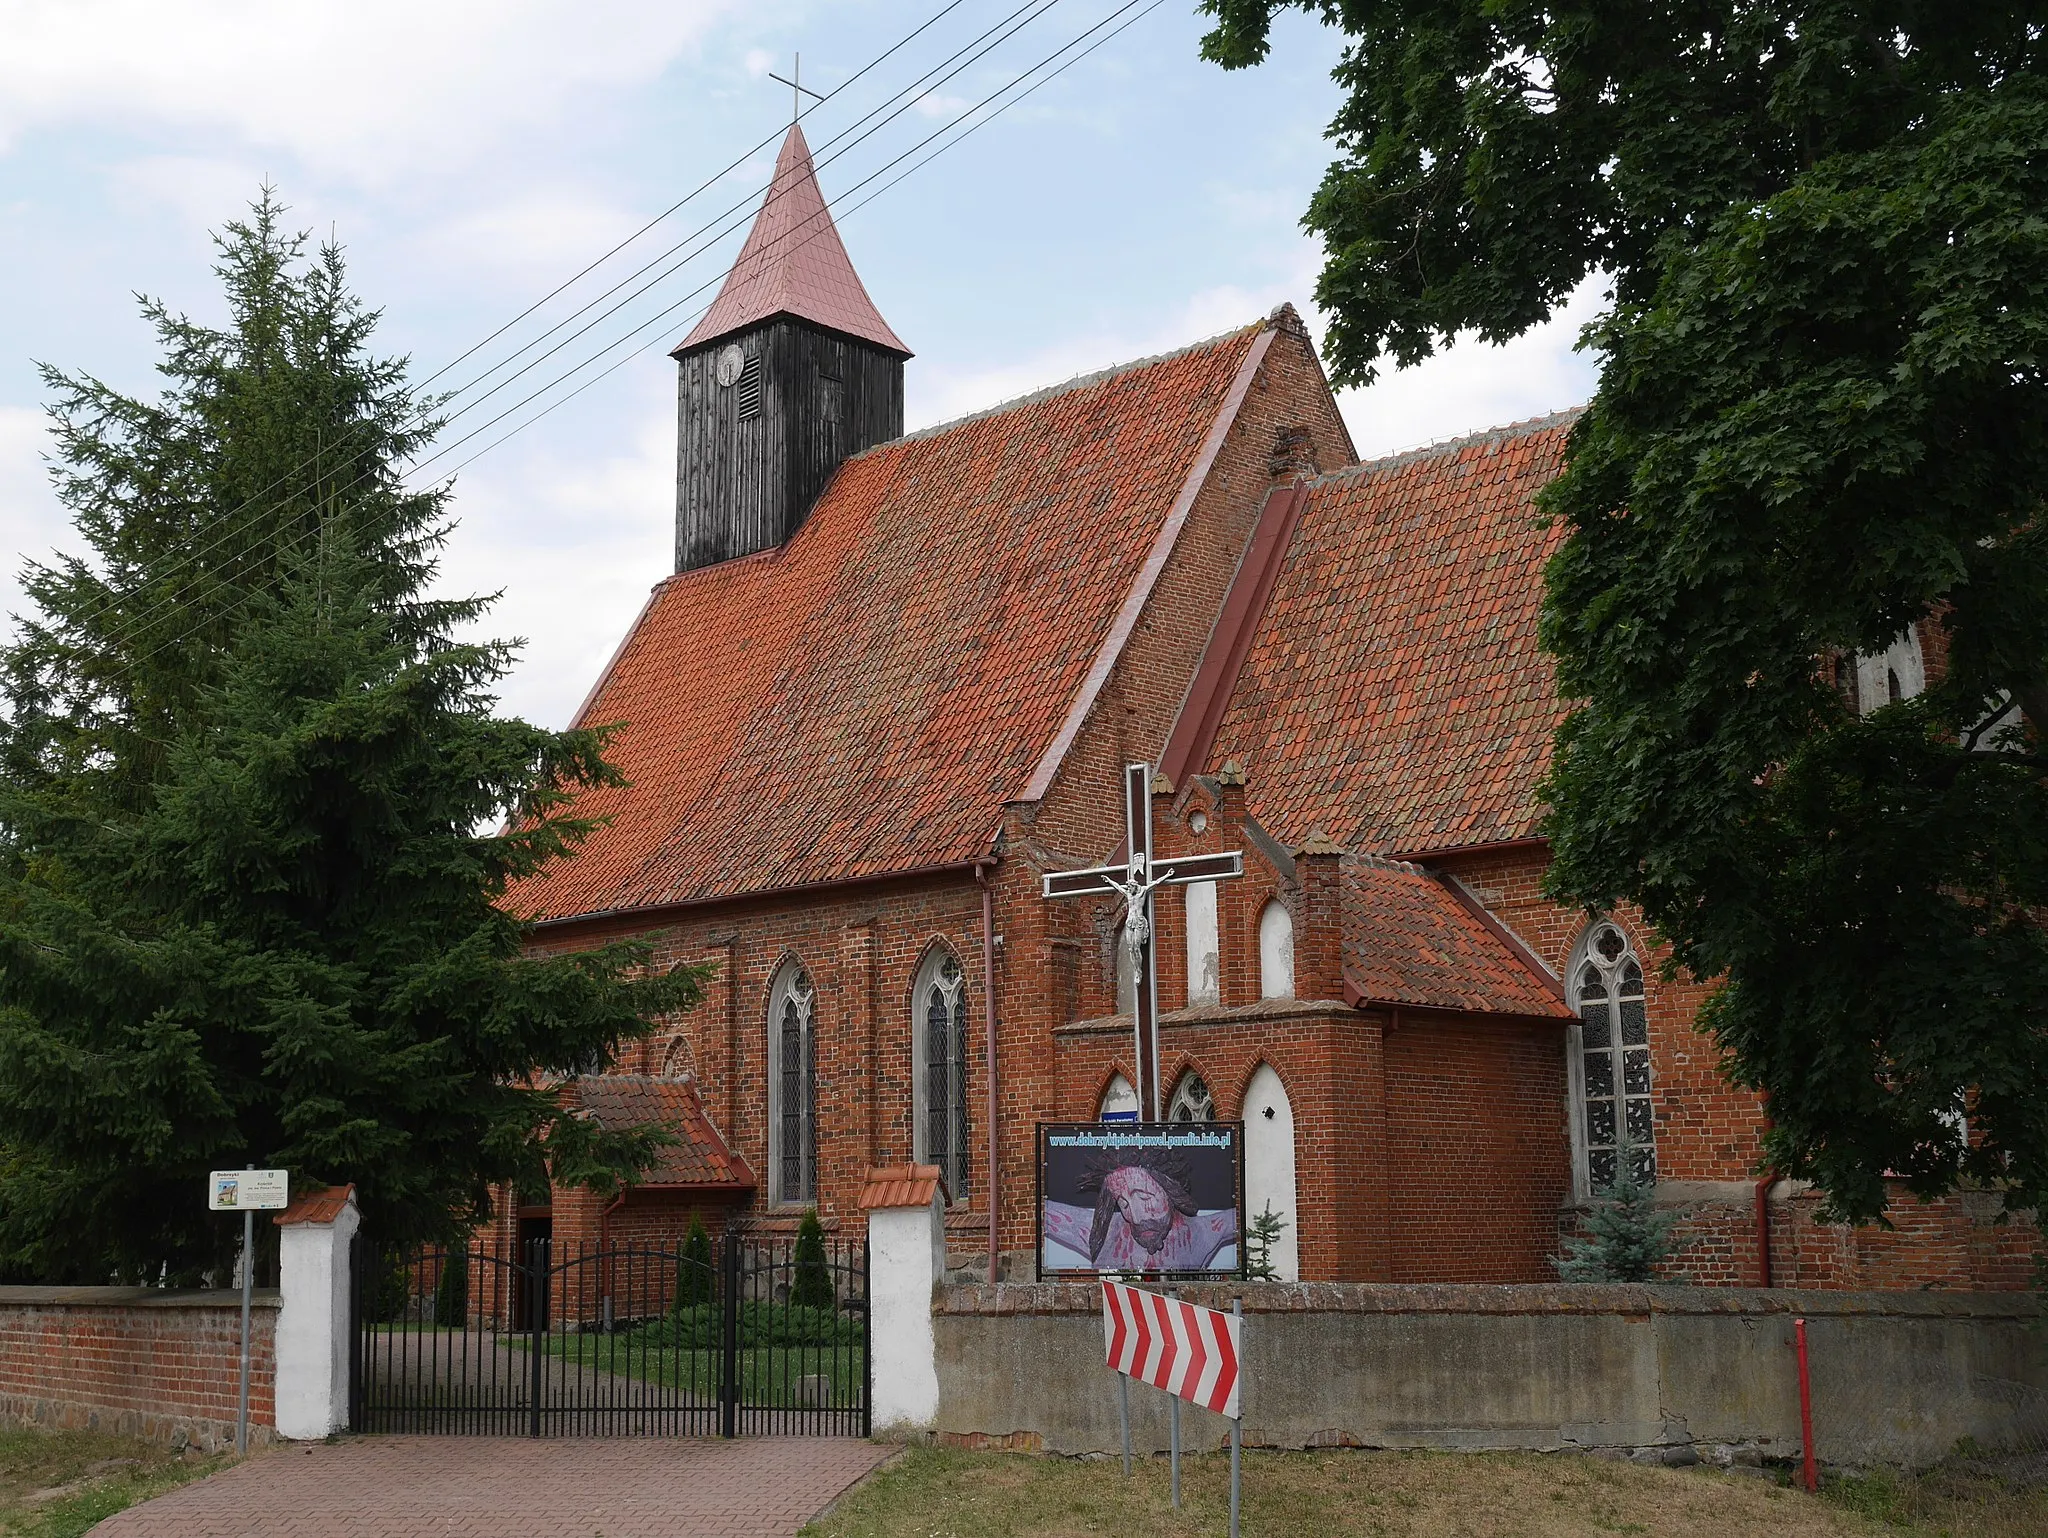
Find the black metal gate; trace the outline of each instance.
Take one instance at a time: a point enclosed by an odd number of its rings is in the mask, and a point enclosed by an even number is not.
[[[866,1436],[870,1428],[867,1247],[864,1242],[827,1240],[806,1257],[797,1239],[729,1231],[720,1245],[570,1244],[534,1238],[513,1254],[487,1245],[394,1249],[359,1238],[354,1255],[352,1428],[361,1431],[465,1434],[723,1436],[781,1434]]]

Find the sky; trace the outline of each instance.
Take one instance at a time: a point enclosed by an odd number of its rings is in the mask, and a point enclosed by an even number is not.
[[[915,354],[906,373],[908,426],[929,426],[1067,378],[1230,330],[1291,300],[1321,333],[1311,296],[1321,252],[1298,221],[1329,160],[1339,39],[1305,16],[1284,18],[1267,65],[1231,74],[1201,61],[1194,0],[293,0],[0,0],[0,477],[0,612],[20,611],[19,566],[77,544],[46,485],[43,362],[153,396],[158,348],[135,303],[145,293],[203,322],[224,318],[209,236],[270,183],[297,226],[345,247],[354,288],[383,314],[377,350],[413,359],[413,377],[464,390],[424,481],[455,470],[454,529],[441,577],[448,591],[500,593],[488,629],[524,642],[504,706],[548,726],[565,725],[673,554],[674,346],[715,292],[766,186],[793,97],[771,71],[828,94],[803,119],[848,250],[882,313]],[[1591,392],[1594,364],[1574,343],[1599,302],[1591,284],[1546,326],[1500,348],[1470,340],[1340,400],[1360,452],[1369,458],[1577,404]]]

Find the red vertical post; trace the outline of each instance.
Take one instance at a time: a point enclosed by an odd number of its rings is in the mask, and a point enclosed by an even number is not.
[[[1809,1493],[1817,1490],[1817,1475],[1812,1424],[1808,1347],[1805,1320],[1800,1318],[1794,1320],[1802,1439],[1802,1483]]]

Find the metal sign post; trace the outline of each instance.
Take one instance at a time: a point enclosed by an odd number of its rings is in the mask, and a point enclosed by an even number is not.
[[[1123,942],[1132,960],[1134,1059],[1142,1119],[1158,1122],[1163,1118],[1159,1078],[1157,978],[1152,899],[1158,887],[1234,878],[1244,874],[1241,851],[1154,859],[1150,800],[1154,776],[1150,765],[1139,763],[1125,766],[1126,859],[1124,863],[1044,875],[1041,894],[1048,899],[1114,894],[1125,899]]]
[[[1133,1374],[1172,1398],[1173,1498],[1178,1506],[1179,1474],[1179,1399],[1184,1398],[1231,1420],[1231,1535],[1237,1538],[1241,1503],[1242,1371],[1242,1298],[1235,1299],[1229,1315],[1104,1278],[1102,1282],[1106,1364],[1118,1373],[1126,1468],[1129,1474],[1128,1382]]]
[[[1236,1408],[1238,1413],[1231,1418],[1231,1433],[1230,1538],[1239,1538],[1241,1486],[1242,1409],[1240,1401]],[[1239,1297],[1233,1299],[1232,1315],[1234,1328],[1241,1331],[1242,1305]]]
[[[260,1210],[277,1210],[288,1206],[288,1171],[249,1169],[211,1172],[208,1178],[208,1198],[210,1211],[240,1211],[245,1221],[241,1257],[241,1306],[239,1394],[237,1454],[247,1453],[251,1362],[250,1329],[254,1263],[254,1213]]]
[[[1170,1433],[1170,1493],[1172,1507],[1177,1510],[1180,1506],[1180,1474],[1181,1440],[1180,1395],[1169,1395]],[[1171,1300],[1178,1301],[1178,1289],[1169,1289],[1168,1295]]]

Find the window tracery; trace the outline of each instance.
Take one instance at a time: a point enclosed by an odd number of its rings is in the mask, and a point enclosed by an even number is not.
[[[1573,977],[1579,1017],[1576,1039],[1579,1128],[1586,1186],[1596,1191],[1615,1183],[1621,1146],[1628,1145],[1636,1178],[1651,1182],[1657,1178],[1651,1068],[1643,970],[1629,940],[1618,926],[1605,920],[1588,931]]]
[[[926,962],[914,991],[913,1026],[916,1097],[914,1145],[918,1161],[939,1166],[954,1201],[964,1200],[968,1189],[970,1133],[967,1076],[967,1005],[964,975],[956,956],[942,951]]]
[[[773,1200],[784,1205],[816,1201],[817,1138],[816,1095],[815,989],[806,970],[795,962],[786,963],[771,994],[770,1027],[770,1164],[774,1183]]]
[[[1182,1074],[1172,1092],[1166,1114],[1167,1121],[1177,1123],[1209,1122],[1216,1119],[1212,1094],[1202,1077],[1191,1069]]]

